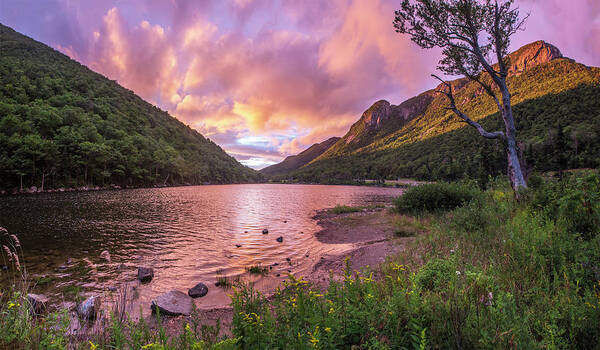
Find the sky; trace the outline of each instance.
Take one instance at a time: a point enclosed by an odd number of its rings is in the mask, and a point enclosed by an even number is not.
[[[334,136],[343,136],[349,128],[373,102],[384,98],[395,105],[437,84],[429,74],[434,73],[440,50],[423,50],[411,42],[408,37],[395,33],[392,22],[400,0],[99,0],[0,0],[0,22],[56,49],[126,87],[202,133],[244,164],[257,169],[279,162],[286,156],[298,153],[313,144]],[[523,14],[530,13],[525,31],[518,33],[512,41],[512,49],[540,39],[556,45],[564,55],[587,65],[600,66],[600,0],[515,0]]]

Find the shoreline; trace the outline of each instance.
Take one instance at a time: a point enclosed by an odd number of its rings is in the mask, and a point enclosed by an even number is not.
[[[314,233],[315,237],[324,244],[339,245],[341,249],[335,253],[319,256],[311,268],[309,274],[295,276],[302,278],[310,283],[319,290],[324,291],[328,287],[331,276],[335,280],[342,280],[346,258],[349,257],[351,268],[359,271],[365,269],[371,270],[376,278],[381,277],[380,266],[389,257],[405,249],[407,244],[412,241],[415,237],[399,237],[395,235],[394,214],[387,208],[362,209],[358,212],[339,214],[332,213],[330,208],[319,210],[313,217],[322,229]],[[224,336],[231,336],[233,309],[230,305],[197,310],[206,325],[214,326],[217,322],[221,323],[220,334]],[[167,330],[174,335],[178,333],[186,323],[190,322],[191,316],[177,316],[175,317],[166,317],[163,322],[163,326],[168,325]],[[274,293],[265,294],[267,299],[273,298]]]
[[[54,188],[41,191],[36,186],[32,186],[23,190],[17,189],[8,190],[4,189],[0,190],[0,197],[23,196],[56,193],[76,193],[81,192],[110,191],[140,189],[172,188],[183,187],[207,186],[224,185],[237,185],[260,184],[285,185],[310,185],[333,186],[346,186],[369,187],[394,188],[406,188],[423,184],[429,183],[429,182],[410,179],[402,179],[398,180],[385,180],[390,183],[379,184],[375,183],[363,183],[359,182],[347,183],[323,183],[301,182],[272,182],[268,181],[260,182],[234,183],[216,183],[188,184],[159,185],[149,186],[122,186],[113,184],[106,186],[87,186],[62,188]]]

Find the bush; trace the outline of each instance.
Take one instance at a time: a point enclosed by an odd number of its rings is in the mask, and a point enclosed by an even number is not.
[[[569,233],[581,235],[584,239],[590,239],[596,236],[600,230],[600,175],[596,172],[592,172],[580,177],[568,176],[558,181],[551,181],[543,185],[533,196],[531,203],[533,209],[542,212],[549,219],[564,226]]]
[[[436,291],[439,289],[445,289],[449,283],[456,274],[455,264],[452,260],[435,258],[428,261],[419,271],[416,275],[415,280],[416,285],[423,290]]]
[[[470,183],[450,183],[440,182],[438,183],[426,184],[410,188],[400,197],[395,201],[396,209],[402,213],[413,213],[450,210],[461,206],[469,202],[479,194],[481,193],[476,184]]]

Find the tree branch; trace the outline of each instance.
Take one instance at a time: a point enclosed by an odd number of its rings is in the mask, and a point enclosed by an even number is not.
[[[432,73],[432,77],[433,77],[442,82],[442,84],[448,89],[436,92],[446,95],[450,103],[450,107],[446,108],[451,110],[460,118],[465,122],[476,129],[484,138],[493,139],[504,139],[505,137],[504,133],[500,131],[493,132],[489,132],[484,129],[480,124],[474,121],[461,111],[457,108],[454,97],[452,92],[452,88],[451,84],[440,78],[436,75]]]

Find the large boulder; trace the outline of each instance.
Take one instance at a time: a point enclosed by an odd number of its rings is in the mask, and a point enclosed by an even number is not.
[[[208,292],[208,288],[205,284],[201,283],[198,283],[197,285],[192,288],[188,290],[188,295],[193,298],[196,298],[205,296]]]
[[[154,271],[152,268],[142,267],[138,267],[138,272],[137,279],[143,283],[149,282],[153,279],[154,275]]]
[[[78,305],[76,308],[77,313],[81,319],[92,320],[96,318],[96,316],[100,309],[100,298],[97,296],[91,296]]]
[[[156,300],[152,301],[151,308],[154,313],[158,311],[163,315],[175,316],[184,315],[190,315],[193,307],[193,302],[191,297],[180,291],[174,290],[167,293],[160,295]]]
[[[36,314],[40,314],[47,310],[48,300],[47,296],[30,293],[27,297],[28,297],[29,305],[30,303],[32,313]]]

